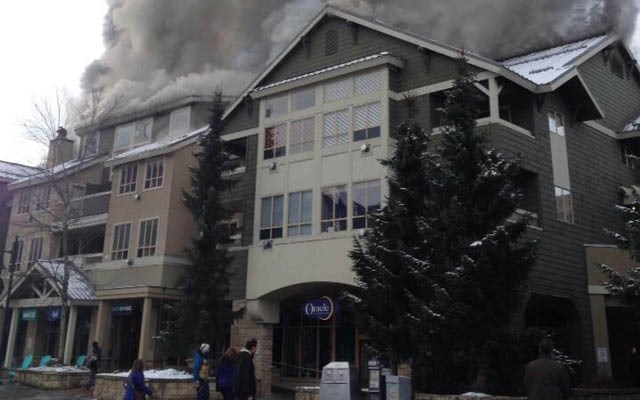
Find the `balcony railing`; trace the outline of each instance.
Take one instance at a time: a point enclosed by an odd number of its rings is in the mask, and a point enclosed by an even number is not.
[[[73,218],[79,218],[107,213],[109,208],[109,201],[111,193],[110,191],[108,192],[103,192],[77,198],[71,201],[71,206],[73,210]]]

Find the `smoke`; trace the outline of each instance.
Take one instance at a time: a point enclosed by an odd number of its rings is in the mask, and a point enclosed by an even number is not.
[[[225,93],[237,95],[260,70],[284,48],[327,1],[316,0],[108,0],[109,10],[105,18],[103,31],[106,50],[102,57],[88,66],[82,79],[82,86],[86,94],[100,90],[100,104],[110,104],[109,110],[131,110],[156,104],[190,94],[212,94],[217,86],[222,86]],[[413,32],[496,59],[500,59],[607,31],[615,31],[627,37],[633,32],[638,12],[638,0],[339,0],[332,4]]]

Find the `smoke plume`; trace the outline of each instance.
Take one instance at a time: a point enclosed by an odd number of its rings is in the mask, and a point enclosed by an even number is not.
[[[104,22],[105,54],[86,68],[81,85],[87,94],[100,88],[102,108],[128,110],[152,105],[190,94],[212,94],[216,86],[221,85],[225,93],[237,95],[260,70],[285,47],[327,1],[320,0],[107,0],[110,8]],[[627,37],[634,31],[638,10],[638,0],[353,0],[335,0],[332,4],[365,16],[495,59],[500,59],[607,31],[615,31]]]

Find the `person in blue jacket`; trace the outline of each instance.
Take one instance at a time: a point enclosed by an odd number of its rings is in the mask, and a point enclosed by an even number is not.
[[[195,354],[193,364],[193,376],[194,382],[197,392],[197,400],[209,400],[210,396],[209,383],[208,385],[209,369],[209,365],[207,359],[207,355],[210,350],[209,344],[203,343]]]
[[[134,361],[125,386],[125,393],[124,400],[139,400],[144,399],[148,396],[153,397],[152,390],[145,384],[144,371],[144,362],[140,358]]]
[[[216,390],[223,395],[223,400],[233,400],[233,388],[234,366],[237,353],[236,349],[232,347],[229,347],[224,354],[221,359],[216,372]]]

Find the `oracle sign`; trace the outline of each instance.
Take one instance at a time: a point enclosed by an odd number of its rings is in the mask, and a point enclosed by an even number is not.
[[[334,304],[332,300],[328,296],[323,296],[322,298],[309,301],[303,305],[302,310],[305,316],[309,318],[315,319],[319,319],[324,321],[328,320],[333,316],[334,312]]]

